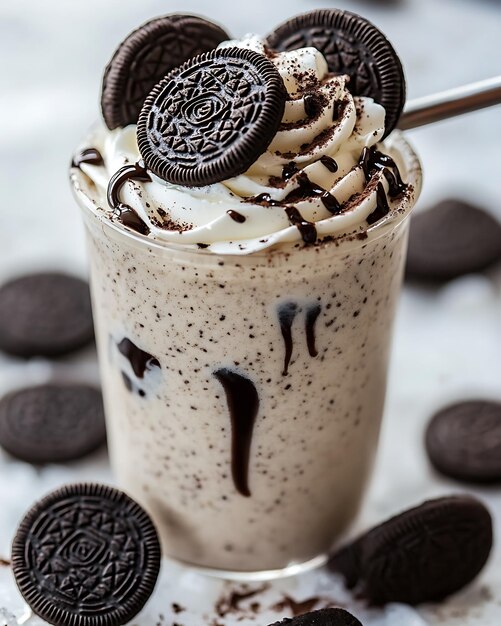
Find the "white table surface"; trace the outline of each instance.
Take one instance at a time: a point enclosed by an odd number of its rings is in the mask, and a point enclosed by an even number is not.
[[[0,279],[35,268],[61,268],[85,274],[85,250],[79,218],[67,185],[67,167],[73,147],[96,116],[101,72],[115,46],[128,31],[154,15],[177,10],[199,12],[222,22],[236,37],[250,31],[265,32],[290,15],[320,6],[312,0],[253,0],[244,4],[230,0],[145,0],[133,2],[129,0],[0,0]],[[400,305],[381,448],[373,483],[357,527],[365,528],[395,512],[431,497],[467,489],[487,502],[497,521],[497,534],[501,535],[501,488],[473,490],[434,475],[427,464],[422,445],[423,428],[431,412],[450,400],[480,396],[501,399],[501,269],[496,269],[485,275],[462,278],[439,289],[406,288]],[[494,0],[379,0],[324,2],[322,6],[336,6],[364,13],[387,33],[402,57],[407,75],[410,98],[500,73],[501,2]],[[411,136],[422,157],[426,174],[421,206],[451,194],[475,200],[501,217],[501,109],[497,108],[413,132]],[[474,585],[440,605],[414,609],[397,605],[373,612],[354,602],[338,582],[321,571],[275,585],[258,599],[264,608],[270,607],[286,592],[298,601],[316,593],[349,607],[368,626],[498,626],[501,622],[501,551],[498,543],[488,566]],[[10,459],[0,451],[0,557],[6,557],[17,522],[34,500],[62,483],[81,479],[112,481],[105,453],[99,453],[80,463],[38,469]],[[140,626],[209,624],[215,616],[214,603],[222,584],[164,563],[160,582],[149,605],[132,623]],[[38,359],[28,363],[0,356],[0,393],[14,387],[54,379],[98,381],[94,353],[90,352],[54,365]],[[14,585],[10,568],[0,565],[0,624],[26,623],[34,626],[44,623],[28,613]],[[218,620],[220,624],[264,625],[287,614],[270,610],[256,617],[232,615]],[[190,609],[176,616],[170,608],[174,600]]]

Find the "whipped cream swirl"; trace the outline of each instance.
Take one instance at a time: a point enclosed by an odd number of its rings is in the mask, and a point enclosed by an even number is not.
[[[215,253],[246,254],[288,242],[312,243],[327,236],[335,237],[365,233],[371,224],[391,214],[396,198],[409,189],[397,184],[399,170],[405,181],[406,173],[402,156],[389,137],[378,149],[382,158],[369,174],[367,164],[384,132],[385,110],[370,98],[354,97],[349,93],[349,77],[330,74],[323,55],[312,47],[277,54],[266,49],[260,38],[253,36],[240,41],[229,41],[220,45],[245,47],[268,56],[281,74],[289,96],[281,126],[267,149],[243,175],[203,187],[185,187],[171,184],[152,175],[150,181],[126,181],[120,189],[120,201],[137,213],[152,238],[174,244],[208,248]],[[80,168],[95,184],[104,209],[109,180],[121,167],[137,163],[141,158],[137,146],[135,125],[110,131],[103,126],[96,129],[92,137],[92,146],[102,154],[104,164],[81,163]],[[105,211],[109,218],[120,221],[119,215],[110,208]]]

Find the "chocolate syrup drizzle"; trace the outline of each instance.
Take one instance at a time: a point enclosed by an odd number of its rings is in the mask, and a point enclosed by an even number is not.
[[[232,428],[232,475],[235,487],[241,495],[247,497],[251,496],[248,481],[250,454],[254,425],[259,406],[259,397],[254,383],[247,377],[232,369],[226,368],[220,368],[213,373],[224,388],[229,409]]]
[[[120,193],[121,189],[126,182],[130,180],[135,180],[143,182],[150,182],[151,178],[144,164],[141,161],[135,164],[127,165],[119,169],[111,178],[108,186],[107,195],[108,204],[114,210],[114,214],[123,225],[143,235],[147,235],[151,232],[148,226],[131,206],[120,202]]]
[[[326,208],[332,213],[338,213],[341,209],[341,205],[332,194],[320,186],[312,182],[308,177],[306,173],[303,172],[297,176],[298,188],[289,193],[284,200],[285,203],[294,203],[314,196],[318,196]]]
[[[318,235],[315,224],[304,219],[300,212],[293,205],[298,202],[315,196],[319,197],[326,209],[333,214],[338,214],[342,212],[343,206],[332,193],[311,181],[306,173],[299,170],[293,160],[282,169],[282,180],[286,181],[295,176],[299,187],[290,192],[282,201],[274,200],[269,193],[262,193],[256,196],[247,198],[246,201],[265,206],[283,206],[291,224],[297,227],[305,243],[310,244],[315,243]],[[404,192],[407,186],[402,179],[397,165],[391,157],[379,151],[374,147],[369,148],[365,147],[358,164],[362,167],[367,184],[372,179],[373,173],[381,170],[389,185],[389,195],[392,199]],[[390,209],[384,188],[379,182],[376,189],[376,208],[366,220],[371,225],[389,213]],[[320,158],[320,162],[332,173],[338,172],[338,163],[331,157],[325,155]]]
[[[309,307],[306,312],[305,329],[308,349],[310,356],[315,357],[319,354],[316,347],[315,324],[321,312],[322,308],[320,304],[316,304]]]
[[[305,112],[308,118],[315,118],[319,114],[322,109],[323,104],[322,100],[319,95],[313,92],[305,93],[303,100],[304,104]]]
[[[87,148],[78,153],[72,160],[72,167],[79,168],[83,164],[88,164],[93,165],[100,166],[104,165],[104,160],[100,152],[95,148]]]
[[[292,326],[295,318],[301,310],[296,301],[287,301],[280,305],[277,310],[280,327],[284,342],[285,349],[283,375],[287,375],[293,350]],[[309,355],[315,358],[318,354],[316,347],[315,325],[322,309],[321,304],[316,303],[306,308],[305,321],[305,331]]]
[[[147,370],[150,370],[154,367],[160,368],[161,367],[158,359],[149,353],[141,349],[128,338],[123,338],[117,345],[119,352],[129,361],[136,376],[141,379],[143,378]]]
[[[317,230],[315,224],[304,219],[298,209],[293,206],[289,206],[284,208],[291,225],[296,226],[300,233],[304,242],[307,244],[312,244],[316,242],[317,238]]]
[[[338,171],[338,164],[332,157],[325,155],[320,158],[320,162],[331,172],[334,173]]]
[[[284,376],[288,374],[288,369],[293,350],[292,327],[293,322],[297,314],[299,309],[296,302],[291,301],[284,303],[278,307],[278,317],[282,335],[284,340],[285,348],[284,367],[282,373]]]
[[[388,194],[391,198],[395,198],[405,191],[406,186],[401,177],[398,167],[393,159],[389,156],[379,151],[374,147],[369,148],[365,147],[363,151],[359,162],[365,176],[367,183],[371,178],[373,173],[378,170],[382,172],[388,183],[389,189]],[[385,190],[382,184],[378,183],[376,190],[376,208],[367,218],[367,222],[371,225],[375,223],[387,215],[390,210]]]
[[[243,223],[246,221],[246,217],[240,213],[234,210],[231,209],[227,211],[227,213],[235,222],[239,223]]]
[[[364,173],[367,182],[369,182],[374,171],[381,170],[389,185],[389,194],[391,198],[396,197],[406,190],[406,185],[402,179],[397,165],[391,157],[379,151],[374,147],[365,147],[362,153],[359,163]]]
[[[299,172],[299,170],[295,162],[291,160],[291,162],[285,165],[282,170],[282,179],[285,181],[289,180],[294,175]]]

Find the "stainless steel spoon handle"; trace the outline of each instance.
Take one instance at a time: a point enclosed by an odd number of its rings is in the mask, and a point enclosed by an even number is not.
[[[495,105],[501,104],[501,75],[493,78],[481,81],[428,96],[410,100],[401,116],[397,127],[403,130],[408,130]]]

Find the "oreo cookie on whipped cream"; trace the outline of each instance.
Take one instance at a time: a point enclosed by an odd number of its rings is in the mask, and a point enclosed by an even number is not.
[[[419,191],[419,180],[404,141],[398,136],[380,151],[375,149],[385,132],[391,131],[391,99],[387,91],[376,93],[372,87],[362,86],[365,69],[357,74],[359,90],[347,60],[357,57],[363,70],[365,64],[380,77],[374,81],[383,91],[388,85],[377,72],[395,70],[394,51],[380,32],[361,17],[342,11],[317,11],[291,19],[264,40],[254,35],[239,41],[219,42],[219,47],[192,58],[171,70],[157,82],[146,97],[137,122],[110,134],[103,128],[87,146],[98,146],[76,157],[75,163],[98,164],[100,153],[105,166],[117,164],[109,180],[94,168],[83,168],[101,192],[106,183],[110,220],[139,235],[178,245],[245,254],[300,240],[306,245],[317,245],[331,237],[366,238],[370,227],[396,214],[405,212]],[[394,79],[394,88],[404,90],[403,76]],[[170,19],[182,23],[184,16],[166,16]],[[208,210],[211,193],[218,197]],[[199,192],[192,187],[208,187]]]
[[[219,49],[193,59],[171,73],[152,90],[143,107],[138,123],[137,134],[139,149],[147,167],[159,177],[171,183],[192,186],[205,186],[237,175],[245,171],[266,149],[274,137],[282,121],[287,93],[282,79],[277,69],[265,56],[251,50],[236,47]]]
[[[109,129],[136,123],[145,100],[150,91],[165,75],[189,59],[202,53],[216,48],[219,43],[230,38],[227,32],[219,26],[208,20],[194,15],[180,14],[172,14],[153,19],[132,32],[119,46],[105,70],[102,85],[101,106],[104,119]]]
[[[385,137],[395,128],[402,112],[406,97],[406,87],[403,69],[399,57],[391,44],[381,31],[369,21],[359,15],[339,9],[320,9],[296,16],[277,27],[267,38],[266,42],[269,47],[278,51],[288,51],[312,46],[321,52],[326,60],[330,71],[339,74],[347,74],[350,78],[350,90],[353,95],[371,97],[386,109]]]

